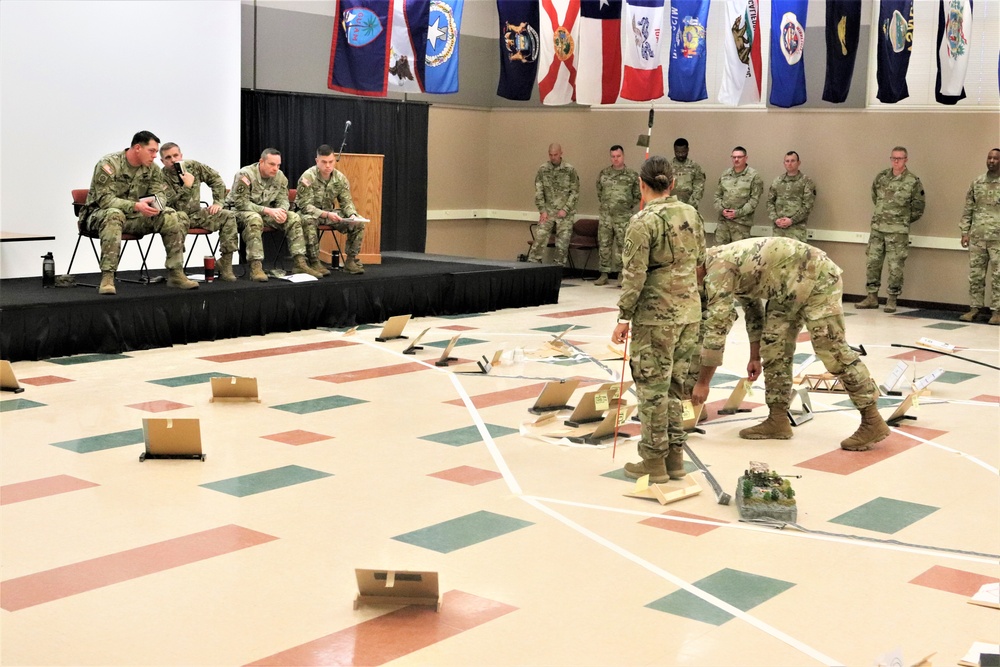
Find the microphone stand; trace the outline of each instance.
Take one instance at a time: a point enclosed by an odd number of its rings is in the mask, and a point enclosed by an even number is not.
[[[345,126],[345,128],[342,143],[336,157],[336,162],[340,163],[342,153],[344,148],[346,144],[347,135],[351,125],[349,120]]]

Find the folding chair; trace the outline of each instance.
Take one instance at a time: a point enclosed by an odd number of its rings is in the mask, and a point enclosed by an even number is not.
[[[187,234],[194,237],[184,263],[184,269],[186,270],[189,262],[194,252],[198,238],[204,238],[209,250],[209,254],[214,257],[216,254],[221,238],[213,246],[211,236],[214,232],[208,230],[200,227],[190,227]],[[201,203],[207,206],[206,201]]]
[[[67,272],[67,274],[72,275],[72,268],[81,239],[85,237],[89,239],[96,261],[100,266],[100,254],[96,247],[95,240],[99,238],[99,233],[85,228],[80,220],[79,215],[86,202],[88,189],[72,189],[72,194],[74,213],[77,218],[78,236]],[[122,243],[116,265],[116,270],[122,256],[129,243],[134,241],[141,257],[140,280],[132,280],[120,279],[127,282],[148,283],[150,279],[147,263],[147,259],[153,239],[151,238],[144,252],[140,242],[144,235],[127,233],[123,232],[121,236]],[[87,286],[95,286],[82,283],[78,283]]]
[[[318,224],[317,227],[318,234],[317,243],[321,246],[323,235],[328,232],[330,233],[340,257],[344,259],[344,255],[339,236],[339,234],[332,225],[323,223],[325,224]],[[330,263],[334,270],[339,270],[341,264],[333,265],[332,260]]]
[[[587,250],[586,259],[581,268],[581,273],[586,270],[589,261],[594,250],[598,248],[598,229],[599,223],[598,219],[582,218],[575,221],[572,232],[569,244],[569,251],[568,256],[571,269],[576,269],[572,256],[572,250]]]

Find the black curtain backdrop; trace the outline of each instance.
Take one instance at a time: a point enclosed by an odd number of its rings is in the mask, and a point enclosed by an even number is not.
[[[315,149],[325,143],[338,150],[343,140],[346,121],[351,121],[344,153],[384,154],[382,204],[381,251],[425,252],[426,237],[428,103],[379,100],[249,90],[243,89],[241,96],[241,166],[257,162],[263,148],[273,147],[282,152],[282,169],[293,189],[300,175],[315,163]]]

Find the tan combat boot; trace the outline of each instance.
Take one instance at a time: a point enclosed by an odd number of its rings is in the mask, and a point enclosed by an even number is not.
[[[669,481],[670,477],[667,472],[664,459],[660,458],[656,459],[645,459],[637,463],[626,463],[624,467],[624,472],[625,476],[631,479],[638,479],[648,474],[650,483],[665,483]]]
[[[982,309],[975,307],[970,307],[969,311],[959,317],[959,320],[965,322],[973,322],[979,315]]]
[[[168,286],[183,289],[193,289],[198,287],[198,283],[189,279],[184,273],[182,269],[178,268],[169,270],[168,277],[166,282]]]
[[[362,274],[365,272],[363,267],[356,257],[348,256],[343,267],[346,273],[353,274]]]
[[[320,262],[318,258],[311,258],[308,263],[311,269],[319,273],[324,277],[330,275],[331,272]]]
[[[670,446],[668,453],[665,460],[665,467],[670,479],[679,480],[686,476],[686,471],[684,467],[684,453],[683,446]]]
[[[602,286],[608,284],[609,277],[607,273],[602,272],[595,282],[595,286]]]
[[[884,308],[884,312],[888,313],[892,313],[896,312],[897,308],[897,297],[894,295],[888,295],[886,304]]]
[[[766,420],[756,426],[743,429],[739,433],[739,438],[756,440],[765,439],[775,439],[782,440],[791,439],[793,434],[787,414],[788,404],[775,404],[769,406],[769,415]]]
[[[264,272],[262,268],[262,260],[251,260],[250,265],[250,280],[257,282],[268,282],[268,277]]]
[[[232,253],[223,253],[218,260],[217,265],[220,280],[228,282],[235,282],[237,279],[233,272],[232,261]]]
[[[996,325],[1000,325],[1000,310],[994,309],[990,318],[988,324],[996,326]]]
[[[322,278],[323,274],[312,269],[307,263],[304,255],[296,255],[293,260],[293,273],[300,274],[304,273],[317,278]]]
[[[103,271],[100,285],[98,289],[99,294],[104,295],[116,295],[116,288],[114,282],[115,280],[113,271]]]
[[[890,434],[890,430],[878,411],[877,405],[872,405],[860,410],[862,419],[859,427],[854,434],[840,443],[842,449],[852,451],[864,451],[872,449],[874,444],[884,439]]]
[[[855,304],[855,309],[875,309],[879,306],[877,293],[868,293],[865,299]]]

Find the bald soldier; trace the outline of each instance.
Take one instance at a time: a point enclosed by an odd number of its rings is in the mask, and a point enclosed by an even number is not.
[[[767,207],[769,219],[774,226],[772,234],[776,236],[793,238],[802,242],[807,242],[807,222],[816,199],[816,187],[812,180],[800,171],[800,159],[796,151],[790,151],[784,155],[785,174],[774,179],[769,188]]]
[[[732,167],[724,171],[719,180],[714,199],[714,206],[719,215],[717,227],[715,233],[715,239],[718,244],[725,244],[749,237],[754,214],[763,191],[763,182],[758,172],[747,164],[747,151],[743,146],[737,146],[731,152]]]
[[[892,149],[890,157],[891,167],[880,172],[873,181],[871,192],[874,209],[871,221],[871,229],[866,254],[866,298],[855,305],[859,309],[875,309],[879,306],[878,297],[884,263],[888,265],[888,296],[883,312],[892,313],[897,310],[897,299],[901,292],[904,279],[904,266],[909,252],[909,235],[911,225],[922,217],[925,207],[924,189],[919,178],[907,169],[908,153],[905,147],[897,146]]]
[[[160,146],[160,158],[164,165],[162,171],[167,190],[167,203],[186,219],[188,229],[196,227],[220,234],[219,246],[220,254],[218,264],[219,278],[224,281],[236,281],[232,266],[232,254],[238,250],[238,235],[236,213],[222,208],[226,195],[226,187],[220,175],[214,169],[194,160],[185,160],[179,146],[171,141]],[[201,183],[208,185],[212,193],[212,203],[206,207],[201,206]],[[249,247],[251,230],[245,227],[245,241]]]
[[[336,231],[347,235],[346,257],[344,269],[349,274],[363,274],[364,269],[358,257],[364,237],[365,222],[356,219],[357,213],[351,195],[349,182],[346,176],[336,168],[336,155],[331,147],[324,144],[317,149],[315,165],[302,174],[297,185],[296,205],[301,214],[307,250],[310,259],[310,267],[329,275],[318,259],[318,245],[317,224],[328,224]]]
[[[853,435],[841,442],[841,448],[853,451],[868,450],[891,433],[877,409],[878,390],[860,356],[847,344],[842,303],[842,270],[819,249],[790,238],[768,237],[742,240],[708,249],[704,282],[707,311],[699,377],[691,398],[695,405],[704,403],[708,396],[710,380],[723,359],[726,338],[735,320],[737,299],[743,305],[750,350],[747,372],[751,380],[758,378],[763,367],[768,418],[759,425],[741,430],[739,436],[746,439],[791,439],[792,431],[787,413],[792,396],[792,365],[799,331],[805,324],[815,352],[828,371],[840,380],[854,405],[861,413],[861,425]]]
[[[578,173],[572,165],[563,161],[561,145],[553,143],[548,148],[548,161],[538,168],[535,179],[535,204],[539,212],[539,221],[534,240],[528,255],[528,261],[540,263],[551,234],[555,227],[556,243],[554,260],[559,266],[567,267],[569,246],[579,194],[580,186]]]
[[[610,148],[611,165],[605,168],[599,173],[596,184],[599,209],[598,241],[599,247],[600,275],[594,284],[600,286],[607,284],[610,273],[617,273],[622,269],[621,253],[624,243],[625,231],[634,208],[639,204],[641,198],[638,174],[625,165],[624,151],[622,145],[615,145]]]
[[[691,205],[697,210],[703,197],[706,178],[705,174],[701,166],[689,158],[690,145],[687,139],[678,137],[673,144],[674,157],[670,164],[674,174],[675,184],[673,194],[679,201]]]
[[[306,263],[305,253],[306,249],[300,219],[297,213],[290,210],[287,179],[280,169],[281,153],[275,148],[267,148],[262,152],[259,162],[242,168],[237,174],[226,202],[227,208],[237,211],[241,224],[261,230],[264,225],[284,231],[294,263],[293,273],[303,273],[319,278],[325,274],[314,270]],[[268,279],[262,270],[263,246],[247,245],[247,254],[250,261],[251,280],[263,282]]]
[[[102,278],[98,290],[101,295],[116,295],[114,280],[121,249],[121,234],[160,234],[166,253],[167,285],[183,289],[195,289],[199,284],[188,279],[183,271],[183,249],[188,227],[175,210],[166,206],[166,188],[161,171],[154,163],[159,146],[159,138],[150,131],[140,131],[134,135],[129,149],[104,156],[95,167],[87,197],[79,218],[81,228],[98,234],[101,242],[101,264]]]
[[[990,325],[1000,325],[1000,147],[989,151],[986,162],[987,172],[974,181],[967,192],[962,218],[960,222],[961,245],[969,250],[969,280],[970,310],[958,319],[971,323],[983,312],[985,304],[985,283],[990,280],[992,296],[992,315],[989,320]]]

